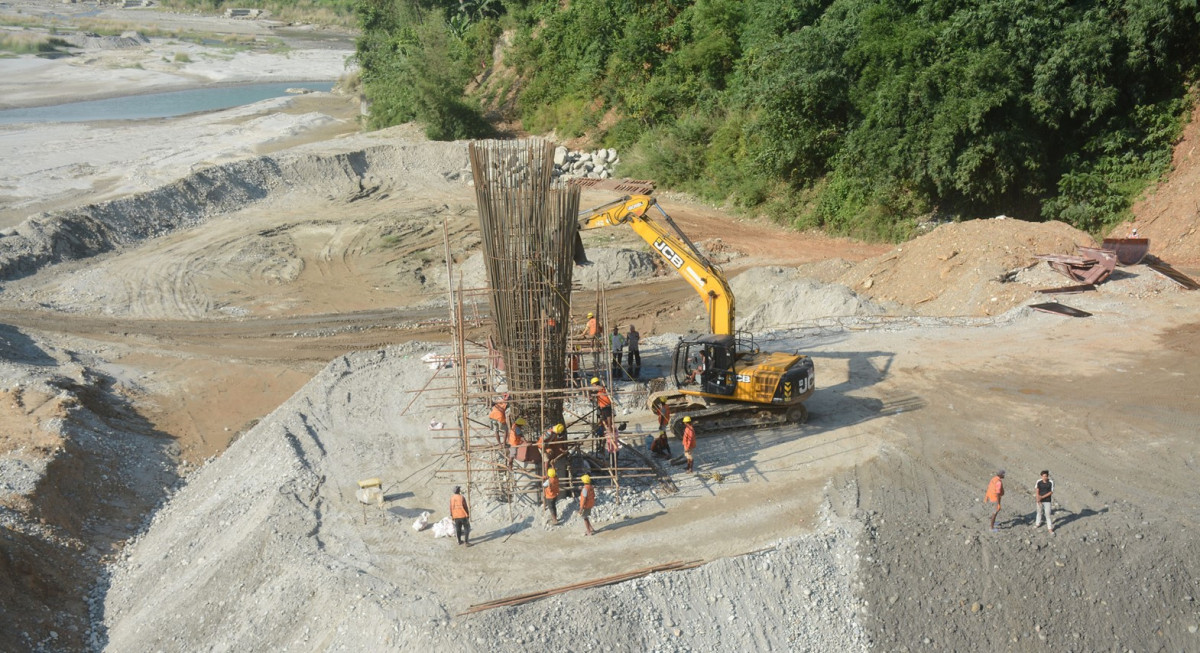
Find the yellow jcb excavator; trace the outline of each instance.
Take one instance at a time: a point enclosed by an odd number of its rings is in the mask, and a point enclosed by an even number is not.
[[[665,400],[672,411],[671,429],[678,435],[682,430],[681,418],[688,414],[704,429],[713,430],[791,422],[802,423],[808,418],[804,402],[814,391],[814,367],[810,357],[797,353],[761,352],[748,334],[735,333],[735,307],[733,295],[721,270],[708,260],[653,198],[647,195],[631,195],[579,213],[579,229],[584,230],[627,224],[655,250],[701,296],[708,313],[710,334],[679,341],[674,351],[671,377],[676,389],[652,394],[650,400]],[[575,252],[576,263],[587,263],[580,239]],[[652,207],[658,210],[659,216],[647,215]]]

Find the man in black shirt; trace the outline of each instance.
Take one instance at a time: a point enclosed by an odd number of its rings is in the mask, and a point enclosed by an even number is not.
[[[1046,523],[1049,533],[1054,534],[1053,525],[1051,519],[1051,513],[1052,497],[1054,482],[1050,479],[1048,470],[1043,470],[1040,474],[1040,478],[1035,485],[1035,528],[1040,527],[1044,513]]]

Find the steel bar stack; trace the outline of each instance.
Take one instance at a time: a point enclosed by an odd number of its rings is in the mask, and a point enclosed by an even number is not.
[[[579,188],[553,186],[553,144],[540,138],[516,141],[486,141],[470,143],[470,152],[487,273],[492,291],[490,299],[499,350],[503,358],[508,389],[520,414],[526,417],[533,437],[562,419],[562,401],[555,392],[538,401],[522,402],[523,391],[561,390],[566,384],[566,351],[574,246],[578,228]]]

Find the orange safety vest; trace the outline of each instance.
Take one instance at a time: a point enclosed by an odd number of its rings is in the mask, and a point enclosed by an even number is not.
[[[507,402],[500,401],[494,404],[488,417],[500,423],[506,423],[506,416]]]
[[[682,439],[683,447],[685,451],[689,451],[695,449],[695,432],[692,424],[688,423],[684,428]]]
[[[1003,488],[1003,480],[998,476],[994,476],[990,482],[986,494],[986,500],[990,502],[998,502],[1004,493]]]
[[[552,478],[547,477],[547,483],[544,489],[545,498],[550,499],[556,499],[559,495],[559,482],[557,478],[558,477]]]
[[[656,404],[657,406],[657,410],[659,427],[663,428],[668,424],[670,417],[670,410],[668,405],[664,402],[660,402]]]
[[[522,435],[519,431],[520,427],[515,425],[508,431],[508,445],[514,447],[519,446],[524,443],[524,439]]]
[[[580,509],[589,509],[593,507],[595,503],[595,489],[589,484],[584,484],[581,491],[580,498]]]
[[[451,498],[450,509],[451,517],[454,519],[459,519],[468,518],[469,514],[465,499],[461,494],[454,494]]]
[[[587,325],[585,331],[585,335],[592,337],[596,337],[598,334],[598,324],[597,319],[594,317],[588,320]]]
[[[597,402],[597,406],[601,408],[606,407],[611,405],[611,399],[607,393],[606,389],[602,386],[600,386],[598,391],[596,400]]]

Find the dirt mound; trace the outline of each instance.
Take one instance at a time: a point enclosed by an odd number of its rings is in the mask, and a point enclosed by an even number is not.
[[[1200,181],[1200,122],[1200,106],[1197,106],[1174,151],[1172,169],[1165,183],[1153,188],[1144,199],[1133,206],[1134,221],[1115,228],[1111,235],[1115,237],[1127,237],[1135,227],[1139,237],[1150,238],[1150,253],[1176,266],[1200,267],[1200,224],[1197,220],[1198,209],[1196,195],[1197,185]]]
[[[1090,236],[1062,222],[1032,223],[1003,217],[942,225],[882,256],[865,261],[842,275],[839,282],[878,302],[903,304],[921,315],[940,316],[986,316],[1004,313],[1028,299],[1037,288],[1007,280],[1018,271],[1045,264],[1033,257],[1038,254],[1075,254],[1076,246],[1096,246]],[[1069,285],[1070,281],[1063,277],[1061,285]]]
[[[110,378],[90,371],[94,363],[28,338],[0,327],[0,419],[6,427],[0,437],[0,602],[0,650],[90,650],[96,647],[88,627],[92,615],[101,608],[91,595],[95,581],[103,576],[103,562],[143,525],[142,520],[177,480],[177,446],[152,429],[129,404],[127,392]]]
[[[901,308],[893,307],[889,310],[858,295],[846,287],[838,284],[826,284],[809,278],[799,269],[774,266],[748,270],[729,281],[738,306],[738,328],[755,331],[795,327],[821,318],[846,316],[896,314]]]

